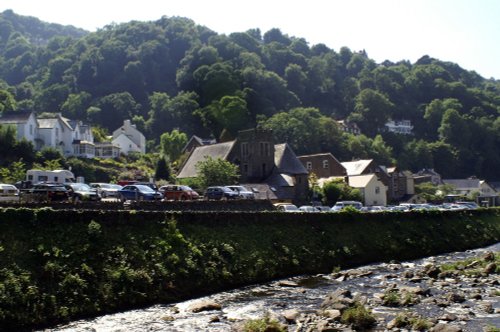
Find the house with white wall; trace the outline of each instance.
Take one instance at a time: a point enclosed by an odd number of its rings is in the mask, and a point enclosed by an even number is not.
[[[385,127],[387,131],[399,134],[407,135],[411,135],[413,132],[413,125],[412,125],[410,120],[389,120],[385,125]]]
[[[367,175],[348,176],[348,183],[350,187],[358,189],[361,193],[363,197],[363,204],[366,206],[385,206],[387,203],[387,192],[388,188],[383,182],[378,179],[376,174],[365,174]]]
[[[114,131],[112,137],[112,143],[120,148],[121,153],[127,154],[130,152],[146,153],[146,141],[145,137],[136,127],[130,120],[125,120],[122,126]]]
[[[38,126],[36,117],[34,112],[10,111],[8,112],[4,112],[0,118],[0,125],[6,125],[13,126],[16,130],[16,140],[22,140],[23,138],[30,142],[34,142],[37,137],[38,133]]]
[[[45,147],[50,147],[58,150],[65,156],[75,156],[88,158],[92,158],[97,156],[103,158],[113,158],[119,156],[120,152],[120,148],[111,142],[104,143],[100,144],[97,153],[91,126],[78,120],[73,120],[63,117],[61,113],[46,113],[39,116],[33,112],[14,111],[10,112],[4,112],[0,117],[0,125],[6,125],[13,126],[16,130],[16,140],[25,139],[33,143],[35,150],[39,151]],[[123,143],[124,147],[128,142]]]

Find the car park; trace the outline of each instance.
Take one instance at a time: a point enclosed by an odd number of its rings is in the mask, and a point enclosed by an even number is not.
[[[162,193],[165,200],[195,200],[199,199],[199,194],[194,190],[190,187],[185,185],[167,185],[159,187],[159,192]]]
[[[338,201],[331,209],[332,212],[338,212],[347,207],[351,207],[356,209],[359,210],[363,207],[362,203],[357,201]]]
[[[69,183],[64,185],[68,191],[70,199],[74,202],[83,201],[100,201],[101,197],[98,192],[97,189],[93,188],[86,184],[82,183]]]
[[[207,188],[204,195],[204,198],[208,200],[221,200],[234,199],[238,198],[238,193],[226,187],[222,186],[213,186]]]
[[[117,192],[123,187],[117,184],[103,183],[90,183],[90,187],[95,188],[102,198],[115,197],[119,197],[119,193]]]
[[[119,196],[121,201],[124,202],[127,200],[142,201],[151,201],[160,200],[164,197],[160,192],[156,191],[145,185],[132,184],[134,185],[127,185],[118,191],[120,196]]]
[[[68,191],[64,185],[65,184],[55,183],[42,182],[35,185],[30,189],[26,191],[23,200],[29,202],[43,202],[64,201],[68,201],[70,197]]]
[[[254,192],[251,191],[245,187],[240,185],[233,185],[229,186],[225,186],[229,189],[238,193],[238,197],[242,199],[255,199],[255,195]]]
[[[15,186],[11,184],[0,184],[0,202],[14,202],[19,201],[20,197],[20,190]]]

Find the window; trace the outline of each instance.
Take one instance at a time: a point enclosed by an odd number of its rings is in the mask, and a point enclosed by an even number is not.
[[[329,164],[328,160],[323,160],[323,167],[324,169],[328,169],[329,168]]]
[[[380,192],[380,187],[376,186],[378,187],[375,187],[375,194],[379,194]]]
[[[312,170],[312,163],[311,161],[307,161],[306,164],[306,168],[308,171]]]
[[[262,165],[262,175],[263,177],[266,176],[267,171],[266,167],[267,168],[265,163],[263,164]]]
[[[249,155],[248,144],[246,141],[245,143],[241,143],[241,153],[243,157],[244,155],[244,157]]]
[[[29,129],[30,135],[33,135],[33,126],[34,125],[30,124]]]
[[[243,164],[243,171],[246,175],[248,172],[248,164]]]

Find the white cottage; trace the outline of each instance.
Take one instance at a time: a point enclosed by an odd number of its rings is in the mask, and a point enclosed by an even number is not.
[[[14,127],[17,133],[16,140],[22,140],[23,138],[30,142],[34,142],[37,137],[38,131],[38,126],[36,117],[33,112],[9,111],[11,112],[4,112],[0,120],[0,125],[10,125]]]
[[[144,135],[138,130],[137,130],[135,125],[131,124],[130,120],[125,120],[123,125],[119,128],[113,132],[112,138],[112,143],[120,148],[121,153],[128,154],[129,152],[133,152],[146,153],[146,140]]]

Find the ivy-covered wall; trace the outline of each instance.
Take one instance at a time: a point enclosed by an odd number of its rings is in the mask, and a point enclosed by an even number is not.
[[[238,286],[297,274],[329,272],[338,267],[346,267],[377,261],[401,260],[484,246],[500,241],[500,210],[494,209],[458,212],[428,212],[365,214],[353,213],[309,214],[269,212],[182,212],[66,210],[14,208],[0,209],[0,330],[19,330],[52,325],[74,319],[157,303],[171,302]]]

